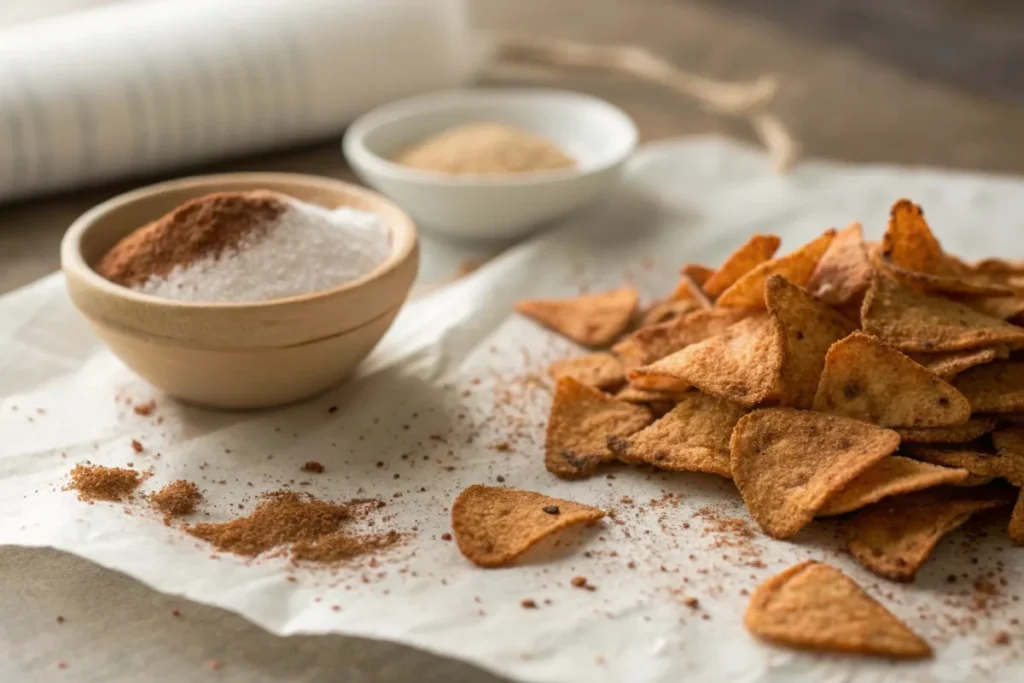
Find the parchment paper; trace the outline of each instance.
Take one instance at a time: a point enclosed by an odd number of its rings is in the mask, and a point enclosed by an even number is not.
[[[0,300],[0,543],[60,548],[135,577],[157,590],[233,610],[274,633],[343,633],[393,640],[471,661],[517,679],[536,681],[903,681],[1020,680],[1023,675],[1020,592],[1024,583],[1024,551],[1010,545],[1001,524],[975,523],[943,542],[912,585],[893,584],[869,575],[843,554],[838,524],[818,522],[791,542],[774,541],[759,534],[729,483],[712,476],[659,474],[640,468],[613,468],[587,481],[564,483],[547,474],[541,462],[547,400],[545,364],[574,351],[571,345],[508,312],[517,297],[566,295],[632,281],[650,298],[668,292],[683,261],[718,262],[751,232],[777,232],[789,249],[831,226],[862,219],[871,238],[879,237],[890,202],[903,195],[921,202],[947,249],[966,257],[1021,255],[1024,182],[1014,179],[907,169],[805,163],[788,177],[774,176],[764,155],[718,140],[695,140],[648,148],[635,157],[621,190],[604,204],[518,246],[457,284],[410,304],[356,379],[325,395],[282,410],[254,413],[211,412],[184,406],[158,394],[107,354],[71,306],[56,275]],[[63,488],[72,465],[83,461],[153,470],[146,492],[181,476],[198,482],[208,494],[200,519],[225,520],[249,510],[257,493],[286,486],[337,500],[374,495],[387,501],[375,527],[406,531],[410,540],[389,555],[336,570],[294,568],[284,559],[245,560],[216,552],[137,506],[82,502]],[[908,664],[797,653],[758,643],[741,626],[748,591],[769,575],[805,558],[824,559],[842,568],[937,647],[935,661]],[[601,506],[613,513],[601,527],[573,532],[531,554],[515,568],[484,571],[471,566],[442,535],[449,530],[448,506],[459,490],[473,483],[496,484],[500,475],[506,484]],[[128,402],[158,401],[152,416],[136,416]],[[320,476],[299,471],[308,459],[326,465]],[[597,591],[571,588],[569,580],[583,574]],[[993,644],[1000,630],[1010,634],[1010,645]],[[538,609],[519,605],[530,597]]]

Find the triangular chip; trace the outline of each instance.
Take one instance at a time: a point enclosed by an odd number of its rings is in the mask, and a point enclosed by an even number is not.
[[[1024,343],[1024,329],[977,312],[965,305],[940,297],[920,294],[903,287],[886,277],[876,273],[865,297],[861,312],[861,322],[865,331],[878,337],[883,343],[903,351],[922,352],[954,351],[1001,344],[1019,346]]]
[[[591,387],[586,386],[569,377],[562,377],[556,383],[547,428],[545,450],[545,463],[548,470],[561,478],[580,478],[591,474],[601,463],[611,461],[615,457],[607,447],[607,438],[613,436],[628,436],[653,422],[653,415],[645,407],[619,401]]]
[[[976,477],[983,479],[989,479],[1001,476],[1001,470],[999,458],[996,454],[983,451],[979,447],[970,444],[958,445],[939,445],[905,444],[902,452],[908,456],[921,461],[947,467],[964,469]]]
[[[712,308],[712,304],[699,284],[687,274],[682,274],[676,287],[668,298],[675,301],[688,301],[694,303],[697,307],[707,309]]]
[[[997,361],[992,363],[972,368],[958,375],[954,380],[953,384],[968,400],[974,413],[1008,413],[1024,411],[1024,361]]]
[[[649,464],[661,469],[677,471],[706,472],[730,478],[730,461],[729,440],[734,426],[745,411],[740,406],[697,392],[688,392],[672,410],[651,425],[629,437],[611,437],[609,447],[624,462]]]
[[[680,269],[680,273],[691,277],[697,285],[703,287],[707,281],[715,272],[715,270],[702,264],[687,263]]]
[[[1024,487],[1024,427],[1007,427],[992,433],[992,440],[998,459],[993,464],[997,475],[1005,479],[1017,487]]]
[[[756,635],[774,643],[807,650],[868,655],[906,659],[928,658],[932,653],[930,646],[838,569],[824,563],[805,561],[772,577],[760,585],[753,593],[744,620],[747,629]]]
[[[689,313],[701,308],[692,301],[684,300],[663,300],[655,303],[640,313],[640,319],[638,327],[642,328],[667,322],[677,319]]]
[[[856,331],[829,349],[813,405],[815,410],[841,415],[888,427],[937,427],[964,424],[968,419],[972,410],[966,398],[952,386],[932,374],[903,354],[880,343],[875,338]]]
[[[614,345],[612,349],[620,358],[627,370],[654,362],[688,346],[723,332],[732,325],[747,316],[750,312],[738,310],[714,309],[716,310],[697,310],[670,321],[663,323],[641,328],[622,341]]]
[[[907,199],[900,199],[895,202],[890,210],[890,216],[887,230],[883,238],[881,255],[894,265],[907,270],[936,275],[953,275],[954,273],[938,241],[933,234],[924,218],[924,213],[920,206]]]
[[[950,381],[958,374],[972,367],[990,362],[999,357],[1000,351],[1006,350],[1007,356],[1009,351],[1002,347],[990,347],[957,351],[930,353],[914,353],[908,354],[912,359],[943,380]]]
[[[961,296],[1010,297],[1013,292],[1011,288],[996,281],[990,276],[969,274],[942,276],[916,272],[895,266],[883,256],[879,256],[873,264],[876,268],[905,287],[923,293],[936,293]]]
[[[630,371],[628,376],[631,383],[641,388],[660,389],[682,389],[691,385],[710,395],[749,407],[762,403],[778,401],[781,396],[782,343],[775,327],[768,316],[761,315],[740,321],[721,334],[689,346],[650,365]]]
[[[615,394],[615,398],[620,401],[631,403],[648,404],[668,402],[673,403],[677,403],[690,392],[688,391],[661,391],[641,389],[632,385],[627,385]]]
[[[596,352],[579,357],[557,361],[549,365],[549,374],[556,382],[560,377],[568,376],[583,384],[601,389],[613,389],[625,383],[625,377],[623,368],[617,357],[609,353],[601,352]]]
[[[638,294],[633,288],[626,287],[615,290],[565,299],[545,299],[523,300],[516,303],[516,310],[520,313],[582,345],[596,347],[609,345],[627,329],[638,303]]]
[[[979,261],[968,268],[973,272],[988,274],[1011,275],[1019,275],[1024,274],[1024,260],[1011,260],[996,258],[987,258]]]
[[[783,345],[782,364],[783,395],[781,405],[806,409],[811,408],[825,361],[826,354],[833,343],[849,334],[853,329],[849,322],[827,305],[819,301],[806,291],[792,284],[779,275],[773,275],[767,281],[765,287],[765,297],[769,313],[778,331]]]
[[[839,307],[854,303],[858,305],[871,280],[872,269],[864,243],[861,223],[853,222],[838,233],[819,261],[808,284],[808,290],[824,302]]]
[[[942,443],[949,444],[970,442],[993,430],[996,425],[996,419],[985,417],[974,417],[960,425],[941,427],[911,428],[895,428],[900,435],[902,443]]]
[[[1018,292],[1011,296],[994,296],[960,297],[959,301],[979,312],[989,316],[1006,320],[1018,320],[1024,313],[1024,295]]]
[[[829,500],[818,512],[818,516],[839,515],[854,511],[888,497],[915,492],[945,484],[960,484],[970,476],[967,470],[942,467],[900,456],[891,456],[884,459],[853,481],[845,489]]]
[[[730,443],[732,476],[751,514],[768,535],[777,538],[790,538],[810,522],[827,501],[849,486],[854,480],[897,449],[900,437],[893,431],[855,420],[821,413],[783,408],[756,410],[740,419],[733,432]]]
[[[756,267],[770,260],[780,245],[781,239],[775,235],[754,234],[724,261],[721,267],[703,283],[703,289],[710,296],[715,297],[725,291],[738,280]]]
[[[463,491],[453,503],[451,514],[454,536],[462,555],[480,567],[499,567],[507,564],[547,536],[572,525],[599,520],[605,513],[597,508],[528,491],[479,485],[473,485]]]
[[[785,256],[763,263],[747,273],[721,294],[716,302],[717,306],[725,308],[765,308],[764,287],[769,276],[779,274],[795,285],[806,286],[815,268],[836,234],[835,229],[830,229],[822,235]]]
[[[1019,495],[1017,502],[1013,510],[1009,526],[1009,535],[1012,541],[1018,545],[1024,545],[1024,490],[1022,490]]]
[[[911,581],[920,567],[942,537],[965,522],[974,512],[1010,504],[1013,499],[1007,496],[1009,488],[992,485],[977,488],[941,488],[888,499],[860,511],[850,520],[847,532],[848,549],[859,562],[875,574],[896,581]]]

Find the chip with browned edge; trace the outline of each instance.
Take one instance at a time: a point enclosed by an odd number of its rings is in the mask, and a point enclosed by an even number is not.
[[[740,321],[722,333],[686,347],[679,351],[650,365],[632,370],[628,373],[630,383],[642,388],[653,389],[682,389],[692,385],[713,396],[751,407],[764,402],[777,402],[781,396],[783,345],[777,330],[769,317],[763,314]]]
[[[810,409],[815,396],[827,352],[834,343],[851,332],[854,328],[848,321],[829,306],[818,300],[805,290],[792,284],[781,276],[775,275],[768,278],[765,287],[765,298],[770,316],[777,330],[783,346],[782,357],[782,379],[783,393],[780,401],[781,405],[806,409]]]
[[[583,384],[602,389],[613,389],[625,383],[625,377],[623,368],[617,357],[612,354],[604,352],[595,352],[584,356],[557,361],[549,365],[549,374],[556,382],[560,377],[567,376],[571,377]]]
[[[839,515],[854,511],[888,497],[915,492],[945,484],[958,484],[964,482],[969,476],[968,470],[943,467],[899,456],[892,456],[884,459],[853,481],[842,491],[827,501],[819,511],[818,516]]]
[[[739,279],[754,268],[770,260],[778,248],[781,242],[780,238],[775,235],[754,234],[741,246],[727,258],[719,269],[707,278],[702,285],[705,292],[712,297],[717,296],[726,290]]]
[[[810,522],[827,501],[849,486],[854,480],[897,449],[900,439],[896,432],[860,421],[822,413],[784,408],[755,410],[739,420],[730,439],[731,467],[733,478],[751,514],[768,535],[777,538],[790,538]]]
[[[964,424],[945,427],[906,428],[895,428],[901,437],[902,443],[941,443],[950,444],[970,442],[993,430],[997,422],[995,418],[987,417],[973,417]]]
[[[566,299],[544,299],[522,300],[516,303],[516,310],[520,313],[582,345],[596,347],[609,345],[627,329],[638,304],[638,294],[633,288],[625,287],[614,290]]]
[[[905,355],[882,344],[875,338],[860,332],[855,332],[831,346],[828,351],[813,404],[815,410],[841,415],[888,427],[939,427],[963,424],[970,418],[971,408],[966,398],[952,386],[929,372]]]
[[[920,206],[907,199],[899,199],[891,207],[887,230],[883,238],[881,255],[894,265],[907,270],[936,275],[953,275],[954,272],[941,247],[924,218],[924,213]]]
[[[1024,312],[1024,297],[1019,290],[1015,290],[1014,295],[1010,296],[981,296],[959,297],[960,302],[984,314],[1005,320],[1019,321]]]
[[[1010,413],[1024,411],[1024,361],[997,361],[967,370],[955,377],[953,384],[968,400],[973,411],[977,413]]]
[[[972,367],[990,362],[999,357],[1002,351],[1008,356],[1008,349],[1004,347],[990,347],[957,351],[930,353],[908,353],[912,359],[943,380],[950,381],[958,374]]]
[[[641,389],[632,385],[627,385],[615,394],[615,398],[620,401],[631,403],[648,404],[665,402],[676,403],[689,393],[689,391],[662,391]]]
[[[947,445],[932,445],[908,443],[904,445],[902,452],[908,456],[921,461],[947,467],[960,468],[967,470],[970,474],[983,479],[989,479],[1000,476],[1000,468],[999,457],[994,453],[984,451],[978,444]]]
[[[1017,502],[1013,510],[1009,526],[1009,535],[1012,541],[1018,545],[1024,545],[1024,489],[1019,494]]]
[[[837,233],[835,238],[819,261],[808,284],[808,290],[824,302],[837,307],[842,307],[852,303],[859,303],[871,280],[872,269],[864,242],[861,223],[853,222]]]
[[[747,311],[736,309],[716,309],[714,310],[697,310],[670,321],[641,328],[622,341],[614,345],[612,349],[620,358],[626,368],[630,369],[651,363],[667,356],[689,345],[719,334],[748,315]]]
[[[715,304],[720,307],[749,308],[765,308],[764,289],[767,279],[772,275],[778,274],[797,286],[806,286],[815,268],[836,234],[835,229],[829,229],[822,235],[787,255],[763,263],[747,273],[721,294]]]
[[[733,427],[745,411],[740,406],[694,391],[684,395],[672,410],[648,427],[628,437],[610,437],[608,446],[624,462],[649,464],[661,469],[677,471],[704,472],[730,477],[730,463],[729,440]]]
[[[686,274],[682,274],[676,287],[668,298],[671,300],[682,301],[690,301],[700,308],[708,309],[712,308],[712,304],[699,284],[690,276]]]
[[[848,549],[859,562],[874,573],[894,581],[911,581],[920,567],[942,537],[965,522],[976,511],[1012,504],[1012,489],[1003,485],[994,484],[975,488],[940,488],[887,499],[860,511],[851,519],[847,528]]]
[[[680,270],[680,274],[687,275],[693,279],[699,286],[703,287],[707,281],[715,272],[715,270],[705,265],[701,264],[687,263],[682,266]]]
[[[830,565],[809,560],[794,566],[770,578],[755,589],[744,617],[746,628],[757,636],[777,644],[808,650],[867,655],[905,659],[929,658],[932,653],[930,646],[844,574]]]
[[[861,322],[864,330],[888,345],[903,351],[924,352],[953,351],[1004,344],[1019,346],[1024,344],[1024,329],[978,312],[967,306],[939,296],[931,296],[911,291],[886,277],[876,273],[865,297],[861,311]]]
[[[454,502],[451,509],[452,529],[459,549],[466,558],[480,567],[497,567],[506,565],[547,536],[572,525],[600,520],[605,513],[597,508],[528,491],[506,488],[473,485],[463,491]]]
[[[1004,478],[1016,487],[1024,487],[1024,427],[1016,426],[999,429],[992,434],[992,440],[998,459],[994,464],[997,476]]]
[[[582,384],[570,377],[562,377],[556,382],[547,428],[545,450],[545,463],[548,470],[561,478],[580,478],[590,474],[602,463],[616,459],[607,446],[607,438],[613,436],[628,436],[653,422],[653,414],[644,406],[618,401],[596,389]]]

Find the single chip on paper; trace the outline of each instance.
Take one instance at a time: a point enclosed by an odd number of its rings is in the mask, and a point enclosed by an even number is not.
[[[782,374],[783,346],[776,327],[768,316],[761,314],[740,321],[720,334],[689,346],[650,365],[631,370],[628,375],[630,383],[645,389],[678,390],[693,386],[710,395],[749,407],[765,402],[778,401],[782,393]]]
[[[713,297],[718,296],[743,276],[758,266],[770,260],[777,250],[782,240],[775,235],[754,234],[724,261],[721,267],[707,278],[703,283],[702,287],[707,294]]]
[[[589,475],[602,463],[614,460],[616,456],[607,448],[607,438],[614,436],[628,436],[653,422],[653,415],[646,407],[617,400],[592,387],[587,386],[570,377],[562,377],[556,383],[547,428],[545,448],[545,464],[548,471],[562,478],[581,478]]]
[[[816,651],[869,655],[903,659],[917,659],[931,657],[931,647],[890,612],[860,588],[854,581],[832,566],[814,561],[805,561],[770,578],[754,590],[744,619],[747,629],[757,636],[780,645]]]
[[[1024,411],[1024,361],[997,361],[992,363],[969,369],[956,377],[953,384],[967,399],[974,413],[1011,413]]]
[[[891,456],[884,459],[851,482],[847,487],[828,500],[818,512],[818,516],[831,516],[849,513],[888,497],[910,493],[931,488],[945,484],[960,484],[969,478],[969,472],[964,469],[943,467],[899,456]]]
[[[571,377],[582,384],[601,389],[613,389],[625,384],[625,376],[623,367],[617,357],[612,354],[604,352],[595,352],[584,356],[557,361],[549,365],[549,374],[555,381],[564,376]]]
[[[872,269],[863,237],[863,231],[860,223],[854,221],[838,233],[819,261],[808,283],[807,290],[829,305],[840,307],[855,304],[859,307],[859,303],[871,280]]]
[[[959,351],[932,353],[912,353],[908,354],[910,358],[943,380],[950,381],[958,374],[970,368],[990,362],[1000,357],[1009,357],[1009,351],[1004,347],[991,347]]]
[[[682,396],[678,404],[668,413],[646,428],[628,437],[613,437],[609,439],[609,448],[624,462],[649,464],[661,469],[677,471],[704,472],[730,477],[730,461],[729,440],[734,426],[745,411],[741,406],[694,391]]]
[[[609,345],[627,329],[637,308],[639,297],[634,288],[624,287],[615,290],[565,299],[542,299],[524,300],[517,302],[515,307],[518,312],[584,346],[600,347]]]
[[[733,431],[730,442],[732,476],[751,514],[765,532],[775,538],[790,538],[808,524],[825,504],[860,476],[896,450],[900,443],[897,432],[859,421],[822,413],[784,408],[770,408],[755,411],[741,418]]]
[[[813,404],[815,410],[841,415],[888,427],[942,427],[963,424],[970,418],[971,410],[968,400],[951,385],[935,376],[902,353],[886,346],[870,335],[855,332],[831,346],[826,356]]]
[[[504,566],[546,537],[572,525],[600,520],[605,514],[601,509],[528,491],[507,488],[473,485],[463,491],[455,500],[451,510],[452,527],[457,545],[464,556],[476,565],[487,568]]]
[[[859,511],[847,525],[847,543],[850,553],[863,565],[875,574],[896,581],[911,581],[941,538],[964,523],[973,513],[983,510],[1012,504],[1012,490],[1002,485],[991,484],[983,487],[971,488],[940,488],[887,499]]]
[[[805,290],[792,284],[780,275],[774,275],[768,278],[765,287],[765,298],[768,310],[783,346],[782,355],[782,395],[780,403],[785,406],[807,409],[811,408],[824,364],[826,354],[833,343],[849,334],[854,328],[849,322],[829,306],[819,301]]]
[[[763,263],[744,275],[720,295],[716,302],[716,306],[726,308],[765,308],[764,289],[767,279],[773,275],[780,275],[793,284],[803,287],[807,284],[815,268],[836,234],[835,229],[829,229],[822,235],[787,255]]]
[[[991,417],[973,417],[966,422],[959,425],[943,427],[903,428],[896,428],[903,443],[936,443],[949,444],[968,443],[994,430],[998,421]]]

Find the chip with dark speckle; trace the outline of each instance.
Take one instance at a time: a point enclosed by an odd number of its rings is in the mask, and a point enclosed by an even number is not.
[[[599,347],[609,345],[627,329],[637,308],[639,297],[634,288],[625,287],[614,290],[564,299],[544,299],[520,300],[515,307],[518,312],[584,346]]]

